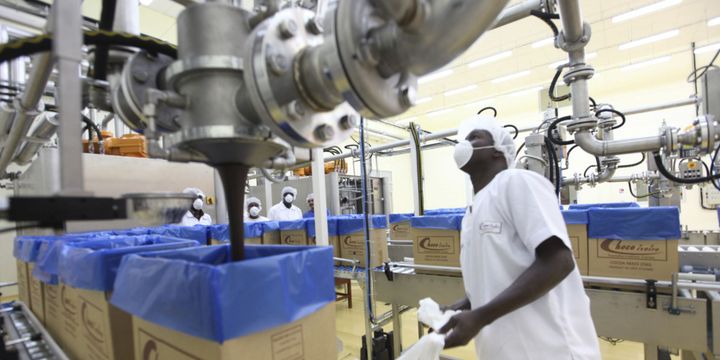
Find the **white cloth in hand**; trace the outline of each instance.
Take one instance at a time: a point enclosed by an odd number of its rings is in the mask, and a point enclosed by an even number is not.
[[[444,312],[440,311],[440,305],[430,298],[425,298],[419,301],[420,306],[417,312],[418,320],[433,329],[437,332],[448,322],[450,318],[460,312],[456,310],[448,310]]]
[[[417,313],[418,320],[434,329],[435,332],[424,336],[420,340],[404,353],[400,357],[398,360],[438,360],[441,352],[445,344],[445,335],[437,333],[447,322],[452,317],[461,311],[450,310],[442,312],[438,304],[430,298],[426,298],[419,301],[420,306]]]

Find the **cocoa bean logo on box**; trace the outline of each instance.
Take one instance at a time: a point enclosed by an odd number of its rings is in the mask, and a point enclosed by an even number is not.
[[[452,245],[446,241],[440,240],[436,240],[429,237],[425,237],[420,240],[418,245],[421,249],[433,251],[446,251],[451,249]]]
[[[104,334],[101,328],[100,324],[94,321],[88,312],[88,307],[86,302],[83,302],[81,308],[81,316],[83,325],[90,337],[95,341],[100,344],[104,343]]]
[[[143,348],[143,352],[142,359],[145,360],[158,360],[159,358],[159,353],[158,351],[156,342],[153,340],[148,340]]]
[[[653,244],[645,244],[634,241],[624,242],[621,240],[608,240],[601,241],[600,248],[610,253],[625,255],[655,255],[660,254],[662,250]]]
[[[66,286],[63,285],[61,291],[61,302],[64,310],[71,314],[71,315],[75,315],[77,312],[76,305],[65,296]]]
[[[352,236],[345,236],[342,241],[345,246],[354,247],[358,247],[362,245],[362,241],[358,241],[352,238]]]

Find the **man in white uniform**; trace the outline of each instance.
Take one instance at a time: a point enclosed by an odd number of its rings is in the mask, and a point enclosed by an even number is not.
[[[269,219],[275,221],[284,221],[299,220],[303,218],[302,210],[293,204],[294,201],[297,195],[297,189],[287,186],[282,189],[281,195],[282,201],[271,208],[268,214]]]
[[[191,207],[182,218],[180,225],[184,226],[205,225],[212,225],[212,220],[211,216],[203,211],[205,197],[204,193],[200,190],[196,188],[186,188],[182,193],[190,194],[196,197]]]
[[[536,173],[513,168],[515,147],[511,137],[493,118],[477,116],[461,125],[454,156],[459,168],[470,176],[474,191],[473,201],[463,220],[461,239],[461,264],[466,297],[448,308],[463,311],[450,319],[439,333],[447,334],[444,347],[449,348],[466,344],[474,338],[478,359],[600,359],[599,346],[590,311],[589,300],[584,291],[581,277],[576,267],[563,218],[559,210],[558,200],[549,181]]]
[[[246,201],[246,205],[245,222],[259,222],[268,221],[268,218],[260,215],[261,210],[262,212],[262,207],[261,203],[259,199],[255,197],[249,197]]]

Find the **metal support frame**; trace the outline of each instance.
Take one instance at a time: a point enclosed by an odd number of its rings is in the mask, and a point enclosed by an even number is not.
[[[312,180],[314,199],[314,206],[316,241],[316,245],[329,246],[329,241],[327,215],[327,200],[325,176],[324,165],[324,150],[321,148],[315,148],[311,150],[312,158]]]
[[[81,117],[81,80],[79,76],[80,62],[82,58],[82,16],[80,0],[65,0],[55,3],[52,9],[56,20],[53,24],[53,55],[57,65],[59,78],[57,91],[59,119],[60,174],[61,192],[66,195],[82,193],[84,189],[81,134],[78,130],[78,124]]]
[[[421,205],[422,203],[420,190],[422,186],[423,176],[421,172],[422,167],[419,162],[421,161],[419,156],[418,149],[420,144],[416,144],[414,139],[411,135],[409,140],[410,144],[411,174],[413,194],[414,212],[416,216],[421,216],[423,210]],[[419,126],[418,128],[417,127],[419,133]]]

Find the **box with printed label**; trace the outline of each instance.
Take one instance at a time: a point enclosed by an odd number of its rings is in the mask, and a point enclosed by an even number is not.
[[[301,219],[302,220],[284,221],[279,221],[280,240],[280,244],[285,245],[300,245],[300,246],[309,244],[307,230],[306,226],[307,220]]]
[[[18,296],[19,300],[26,304],[29,308],[30,306],[29,278],[28,270],[28,266],[27,262],[22,261],[18,259],[16,262],[17,276]]]
[[[463,215],[455,215],[442,215],[413,217],[411,220],[411,228],[410,232],[413,243],[413,256],[416,265],[426,265],[460,268],[460,232]],[[416,272],[428,272],[437,273],[439,270],[434,270],[416,269]],[[461,276],[461,272],[442,272],[451,275]]]
[[[43,284],[33,277],[32,274],[40,250],[40,246],[43,241],[55,240],[56,236],[19,236],[15,238],[13,245],[13,255],[16,259],[19,295],[19,299],[23,301],[41,323],[44,323],[45,314],[44,307],[44,291]]]
[[[45,323],[44,293],[44,284],[36,278],[32,276],[33,268],[34,270],[35,264],[33,263],[28,263],[29,284],[30,300],[30,308],[33,313],[39,321],[44,325]]]
[[[222,245],[127,256],[119,268],[112,300],[113,304],[133,315],[133,332],[136,359],[201,359],[205,360],[244,359],[332,359],[336,358],[334,288],[331,249],[323,247],[267,246],[246,245],[244,261],[230,262],[229,245]],[[194,297],[180,297],[171,295],[180,292],[193,293]],[[142,297],[134,296],[141,293],[149,295]]]
[[[581,275],[588,275],[588,239],[587,234],[588,214],[587,210],[564,210],[562,213],[566,226],[574,257],[576,264]]]
[[[389,214],[389,220],[390,238],[393,240],[408,240],[412,239],[410,231],[411,229],[410,220],[413,216],[413,214]]]
[[[244,222],[244,230],[245,244],[279,244],[279,226],[277,222],[267,221],[269,222]],[[211,245],[217,245],[229,242],[230,239],[229,224],[219,224],[217,225],[212,225],[208,227],[209,237],[211,240]]]
[[[333,248],[333,257],[340,257],[340,242],[338,234],[338,224],[337,217],[327,217],[328,231],[328,245]],[[316,239],[315,218],[309,218],[306,223],[309,245],[317,245]],[[336,265],[340,265],[337,262]]]
[[[107,360],[134,359],[131,316],[125,312],[118,309],[109,303],[109,298],[112,291],[117,269],[123,257],[128,254],[166,250],[198,246],[197,241],[153,235],[144,236],[119,236],[108,239],[68,243],[63,245],[62,253],[58,261],[59,276],[65,285],[61,290],[61,298],[70,299],[74,302],[74,319],[67,321],[76,325],[77,339],[72,347],[78,359]]]
[[[681,233],[678,208],[672,207],[654,207],[652,208],[599,209],[590,209],[588,233],[589,241],[589,275],[596,276],[664,280],[671,280],[673,272],[679,272],[678,244]]]
[[[366,265],[366,248],[365,237],[363,227],[363,218],[356,216],[351,217],[338,217],[338,234],[340,245],[340,257],[345,259],[356,260],[359,262],[359,266],[364,268]],[[374,215],[369,217],[369,237],[371,250],[370,263],[370,267],[378,267],[388,260],[387,229],[387,223],[385,215]]]

